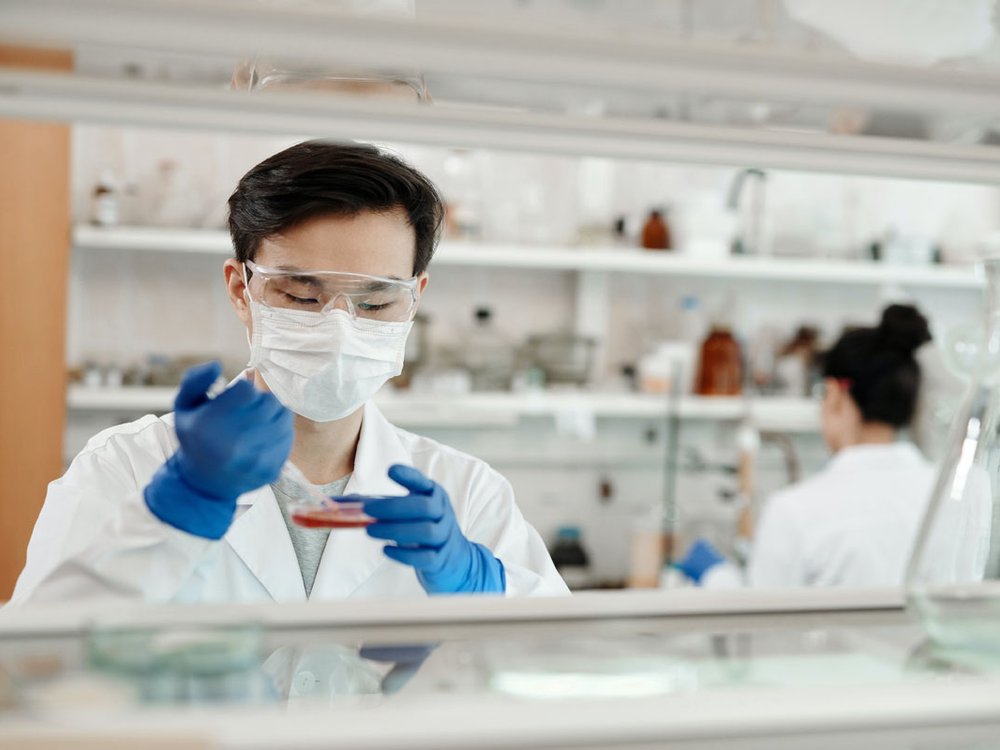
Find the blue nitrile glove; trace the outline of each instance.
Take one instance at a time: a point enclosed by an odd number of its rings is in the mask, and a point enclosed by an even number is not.
[[[381,498],[364,502],[364,512],[377,520],[366,529],[372,538],[388,540],[397,544],[385,546],[385,554],[392,559],[415,568],[420,583],[428,593],[503,593],[507,587],[504,566],[486,547],[469,541],[461,532],[448,495],[442,487],[411,467],[396,464],[389,469],[389,478],[410,491],[409,495],[397,498]]]
[[[725,562],[725,558],[706,540],[699,538],[691,546],[683,559],[674,563],[674,567],[686,575],[696,583],[700,583],[706,572],[712,568]]]
[[[220,363],[213,362],[191,368],[185,373],[175,400],[175,428],[180,447],[156,473],[144,492],[145,502],[153,514],[166,523],[194,535],[212,539],[220,539],[232,524],[238,496],[276,480],[291,450],[294,435],[293,416],[272,394],[258,390],[249,380],[239,380],[213,400],[207,396],[207,391],[221,373]]]
[[[419,670],[422,665],[439,644],[426,644],[375,646],[362,646],[359,650],[359,656],[367,660],[385,663],[393,663],[394,665],[381,681],[381,693],[387,695],[396,693],[402,689]]]

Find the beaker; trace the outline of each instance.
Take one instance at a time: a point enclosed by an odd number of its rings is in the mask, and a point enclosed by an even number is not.
[[[920,620],[933,645],[945,649],[971,649],[1000,652],[1000,367],[1000,257],[991,257],[980,264],[986,280],[982,323],[973,339],[962,341],[962,361],[967,369],[968,390],[956,414],[937,475],[915,542],[906,577],[908,608]]]

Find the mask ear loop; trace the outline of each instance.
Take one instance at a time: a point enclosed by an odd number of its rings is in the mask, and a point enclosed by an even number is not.
[[[252,297],[249,291],[249,279],[248,270],[246,262],[242,262],[242,266],[244,285],[244,293],[246,297],[249,301],[253,301]]]

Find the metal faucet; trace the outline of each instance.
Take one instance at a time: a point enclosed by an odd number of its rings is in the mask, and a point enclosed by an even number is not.
[[[761,243],[762,227],[764,208],[764,191],[766,174],[762,169],[751,168],[742,170],[738,173],[731,184],[726,203],[726,207],[731,211],[738,212],[740,205],[740,198],[748,177],[756,177],[759,182],[759,188],[755,192],[747,227],[741,222],[741,229],[739,234],[733,241],[731,248],[732,254],[759,254],[762,250]]]

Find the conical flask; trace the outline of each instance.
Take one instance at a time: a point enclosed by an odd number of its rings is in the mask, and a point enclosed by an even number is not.
[[[961,334],[945,341],[953,363],[962,362],[969,382],[967,394],[958,408],[921,526],[918,531],[906,577],[909,610],[921,621],[933,645],[945,649],[975,649],[1000,653],[1000,256],[983,261],[981,268],[987,282],[981,326],[966,326]]]

